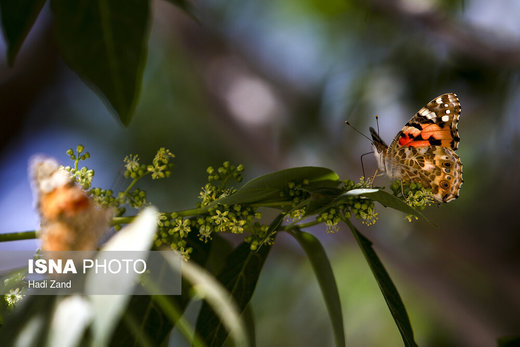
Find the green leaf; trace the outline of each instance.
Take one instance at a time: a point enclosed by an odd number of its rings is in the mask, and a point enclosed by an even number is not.
[[[8,64],[12,66],[16,56],[26,37],[33,25],[46,0],[0,0],[1,21],[5,38],[7,43],[7,56]]]
[[[405,346],[418,346],[415,341],[413,332],[406,309],[396,288],[379,258],[372,247],[372,242],[362,235],[348,219],[344,219],[345,222],[351,230],[357,242],[361,249],[364,256],[367,261],[383,295],[388,307],[401,334]]]
[[[139,92],[147,50],[146,45],[148,36],[149,0],[85,0],[81,1],[59,0],[51,0],[51,8],[54,15],[55,35],[62,55],[67,64],[83,79],[92,86],[113,109],[123,124],[128,125],[135,107]]]
[[[271,246],[267,245],[262,246],[258,251],[251,251],[249,244],[242,242],[227,258],[226,265],[217,278],[232,295],[239,308],[241,314],[247,306],[252,296],[262,268],[266,258],[269,253]],[[208,346],[221,346],[225,340],[228,334],[221,322],[209,304],[205,301],[199,313],[196,325],[196,333],[204,338]],[[271,223],[269,232],[277,230],[283,219],[283,215],[281,214]]]
[[[297,167],[279,171],[264,175],[254,179],[247,183],[235,193],[229,196],[217,200],[209,205],[224,204],[231,205],[235,204],[256,203],[275,201],[280,201],[280,192],[286,189],[289,182],[300,183],[306,179],[315,191],[319,183],[323,183],[324,188],[331,188],[331,181],[336,183],[336,187],[339,183],[339,177],[335,172],[329,169],[320,167]]]
[[[334,336],[336,346],[345,346],[345,337],[343,323],[343,318],[341,308],[341,304],[338,290],[334,275],[328,258],[323,247],[317,238],[312,234],[298,230],[294,230],[289,232],[301,245],[310,261],[320,286],[327,308],[331,320]]]

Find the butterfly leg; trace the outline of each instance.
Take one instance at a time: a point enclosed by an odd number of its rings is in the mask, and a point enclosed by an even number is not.
[[[375,179],[378,175],[379,173],[379,169],[376,169],[374,174],[370,180],[369,183],[370,181],[370,186],[373,186],[373,183]]]

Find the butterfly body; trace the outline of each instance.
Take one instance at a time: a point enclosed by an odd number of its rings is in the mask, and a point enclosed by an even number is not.
[[[392,179],[399,179],[405,182],[421,183],[423,187],[430,189],[434,198],[438,202],[449,202],[457,198],[463,181],[462,176],[462,165],[460,159],[456,153],[460,140],[457,128],[461,110],[460,104],[456,94],[448,93],[435,98],[417,112],[406,124],[397,135],[389,146],[383,141],[374,129],[370,128],[373,141],[373,147],[379,170],[385,173]]]
[[[91,250],[95,249],[100,236],[107,230],[112,213],[111,209],[104,209],[98,206],[74,181],[71,175],[52,158],[37,157],[31,161],[31,174],[36,195],[37,205],[41,220],[41,227],[40,236],[42,240],[42,251],[60,251]]]

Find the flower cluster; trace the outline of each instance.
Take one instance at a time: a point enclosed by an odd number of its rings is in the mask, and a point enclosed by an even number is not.
[[[68,149],[66,153],[71,158],[69,159],[74,160],[74,167],[67,166],[63,168],[70,173],[73,178],[82,188],[86,190],[90,188],[94,174],[94,170],[90,169],[86,167],[78,168],[79,164],[79,161],[83,161],[90,158],[90,153],[84,151],[84,145],[78,145],[75,153],[73,149]]]
[[[173,164],[169,162],[170,159],[175,157],[170,150],[164,148],[160,148],[157,152],[152,162],[152,165],[147,165],[147,171],[152,174],[152,179],[157,179],[166,178],[171,175],[171,169],[173,168]]]
[[[141,209],[147,205],[146,191],[134,187],[139,180],[150,174],[153,179],[165,178],[170,176],[173,165],[170,161],[175,156],[172,152],[165,148],[161,148],[157,151],[151,164],[142,164],[138,155],[134,154],[127,155],[123,160],[125,169],[124,177],[132,180],[124,191],[118,192],[116,195],[112,190],[95,187],[91,188],[94,171],[85,167],[79,168],[79,162],[90,158],[90,154],[84,150],[84,146],[78,145],[75,151],[71,148],[66,152],[74,162],[73,166],[64,167],[72,176],[77,183],[102,207],[114,209],[114,215],[117,217],[124,215],[129,207],[136,209]],[[120,229],[119,224],[114,227]]]
[[[17,271],[7,276],[4,280],[3,286],[7,288],[11,288],[7,294],[3,295],[4,300],[7,305],[7,307],[12,308],[19,302],[24,298],[25,294],[24,295],[25,290],[24,283],[25,272]]]
[[[227,197],[237,192],[235,184],[241,182],[244,169],[243,165],[234,165],[226,161],[219,168],[207,167],[208,181],[201,189],[196,209],[170,213],[160,213],[158,223],[158,231],[155,236],[155,247],[166,246],[180,253],[186,261],[193,250],[190,236],[194,236],[204,242],[211,240],[213,233],[249,234],[243,239],[250,244],[251,250],[257,250],[264,245],[273,244],[276,230],[271,230],[268,225],[263,225],[258,221],[261,215],[254,203],[230,204]],[[288,182],[284,188],[279,190],[279,195],[264,201],[263,206],[270,206],[281,209],[285,216],[286,228],[298,227],[298,223],[308,214],[316,214],[316,219],[310,224],[324,223],[329,233],[338,232],[341,219],[354,216],[367,225],[372,225],[378,220],[378,214],[375,210],[374,201],[362,195],[355,195],[340,194],[356,189],[372,188],[372,180],[362,177],[358,183],[351,180],[344,180],[339,195],[332,195],[332,199],[327,200],[327,192],[314,194],[309,180],[294,181]],[[173,165],[170,160],[175,157],[171,151],[160,147],[150,165],[141,163],[139,156],[135,154],[127,155],[124,159],[125,172],[124,176],[132,181],[125,190],[115,194],[110,189],[90,188],[94,172],[85,167],[78,168],[79,161],[89,158],[89,153],[84,151],[84,147],[79,145],[75,152],[71,149],[67,152],[74,162],[74,166],[66,168],[78,183],[82,185],[95,200],[103,206],[113,208],[117,217],[123,217],[128,207],[139,209],[147,204],[146,192],[134,187],[138,181],[149,174],[153,180],[170,177]],[[422,209],[434,202],[431,193],[417,184],[402,186],[400,182],[394,182],[392,189],[395,195],[403,199],[410,207]],[[128,223],[128,218],[114,219],[115,228],[120,228],[120,224]],[[318,209],[320,201],[325,201],[325,205]]]
[[[155,246],[159,247],[163,245],[168,245],[171,249],[180,250],[186,247],[186,241],[188,234],[193,228],[198,231],[198,238],[204,242],[211,240],[213,232],[223,232],[237,234],[242,234],[247,231],[253,231],[252,227],[257,219],[261,218],[261,214],[251,207],[244,207],[238,204],[233,206],[221,205],[209,209],[207,213],[187,219],[181,217],[176,213],[160,215],[159,230],[155,238]]]
[[[232,194],[237,190],[229,186],[233,181],[238,183],[243,180],[242,173],[245,168],[241,164],[237,166],[230,164],[230,162],[226,161],[221,166],[216,169],[211,166],[207,168],[208,178],[208,182],[201,190],[199,194],[199,199],[201,200],[197,205],[200,207],[205,207],[214,201]]]
[[[282,190],[280,194],[280,198],[289,200],[291,204],[291,209],[299,209],[302,202],[306,200],[310,197],[310,193],[304,189],[309,185],[309,181],[304,179],[301,183],[289,182],[286,189]]]
[[[378,214],[375,210],[375,206],[372,200],[360,195],[348,196],[346,199],[346,206],[348,207],[345,212],[345,216],[349,218],[353,215],[357,218],[361,220],[362,223],[368,226],[375,224],[378,219]],[[357,185],[353,180],[347,180],[343,181],[343,187],[344,191],[349,191],[349,190],[366,188],[371,186],[367,186],[368,182],[362,177]]]
[[[287,213],[284,219],[285,222],[290,223],[298,222],[302,220],[305,217],[306,213],[306,209],[304,208],[294,208]]]
[[[163,245],[168,245],[170,249],[178,251],[183,258],[183,259],[188,260],[189,256],[192,251],[192,248],[188,246],[187,237],[191,230],[192,219],[180,217],[175,213],[162,213],[159,215],[158,226],[158,231],[155,235],[155,246],[160,247]]]
[[[401,198],[411,207],[419,210],[423,210],[427,207],[432,205],[435,201],[432,194],[430,189],[425,188],[419,183],[415,183],[405,184],[398,180],[392,183],[391,187],[390,187],[394,195]],[[419,218],[413,215],[405,216],[410,223],[413,219],[417,220]]]
[[[23,299],[23,295],[21,289],[19,288],[13,288],[15,289],[11,289],[8,293],[4,295],[4,298],[6,303],[9,308],[13,308],[17,303]]]
[[[191,249],[187,244],[187,235],[193,230],[198,232],[197,236],[201,241],[206,242],[212,239],[212,234],[216,232],[223,232],[237,234],[242,234],[246,232],[254,232],[255,221],[262,216],[254,207],[237,204],[231,205],[219,204],[217,200],[237,192],[235,188],[229,184],[242,181],[242,173],[244,169],[242,165],[233,165],[226,161],[221,166],[216,169],[212,167],[207,168],[208,178],[208,183],[203,186],[199,195],[200,201],[197,205],[199,213],[194,213],[191,218],[184,218],[175,212],[170,214],[161,214],[158,233],[155,238],[155,247],[166,245],[178,251],[188,259]]]
[[[244,241],[250,244],[250,248],[252,251],[256,251],[260,249],[264,245],[272,245],[274,242],[274,237],[277,231],[277,230],[270,231],[268,225],[263,225],[259,223],[254,223],[252,226],[252,232],[250,236],[244,238]]]
[[[325,223],[327,233],[334,233],[339,231],[339,223],[341,220],[340,210],[341,211],[345,210],[345,205],[342,204],[337,207],[330,208],[323,212],[318,215],[317,221]]]

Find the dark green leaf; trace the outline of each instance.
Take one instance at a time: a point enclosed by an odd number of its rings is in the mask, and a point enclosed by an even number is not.
[[[246,327],[248,333],[249,341],[248,339],[249,345],[251,347],[255,347],[256,345],[256,335],[255,326],[254,313],[252,308],[250,304],[248,304],[242,314],[242,318]]]
[[[217,276],[224,268],[227,256],[233,251],[234,247],[231,242],[216,233],[212,235],[211,245],[208,258],[205,269],[215,276]]]
[[[319,167],[297,167],[279,171],[258,177],[247,183],[232,195],[217,200],[211,204],[224,204],[231,205],[235,204],[254,203],[274,201],[280,200],[280,192],[286,189],[289,182],[300,183],[306,180],[312,185],[313,189],[317,189],[318,183],[323,182],[324,187],[331,187],[331,181],[339,183],[339,178],[337,174],[330,169]]]
[[[83,79],[93,86],[94,90],[100,93],[115,111],[120,119],[125,125],[129,124],[139,93],[147,50],[146,44],[148,35],[149,5],[149,0],[105,0],[101,1],[87,0],[80,1],[60,0],[51,0],[51,8],[54,14],[55,34],[62,56],[69,66]]]
[[[343,319],[339,294],[337,286],[331,266],[328,258],[323,247],[317,238],[311,234],[297,230],[288,233],[295,237],[304,250],[310,261],[320,286],[327,308],[331,320],[336,346],[345,346],[345,337],[343,323]]]
[[[46,341],[48,335],[50,324],[52,320],[53,309],[60,298],[59,296],[45,296],[36,295],[25,297],[16,308],[5,317],[5,321],[0,330],[0,346],[15,346],[17,340],[21,337],[29,341]],[[39,321],[44,324],[33,324]]]
[[[344,219],[345,222],[351,230],[366,259],[384,297],[388,307],[401,334],[405,346],[417,346],[415,341],[413,332],[406,309],[396,288],[379,258],[372,247],[372,242],[362,235],[354,226],[349,219]]]
[[[499,347],[519,347],[520,345],[520,335],[516,335],[518,336],[505,336],[498,339],[497,343]]]
[[[247,306],[252,296],[262,268],[271,246],[267,245],[262,246],[258,251],[250,251],[250,245],[246,243],[241,243],[227,258],[226,265],[217,278],[232,295],[239,308],[240,312],[243,312]],[[225,340],[228,334],[222,324],[209,305],[205,301],[199,313],[196,325],[196,333],[203,337],[208,346],[221,346]],[[283,219],[283,215],[280,214],[271,224],[270,231],[276,231]]]
[[[0,0],[1,20],[4,34],[7,44],[7,56],[8,64],[12,66],[16,56],[26,37],[33,25],[45,2],[45,0]]]

